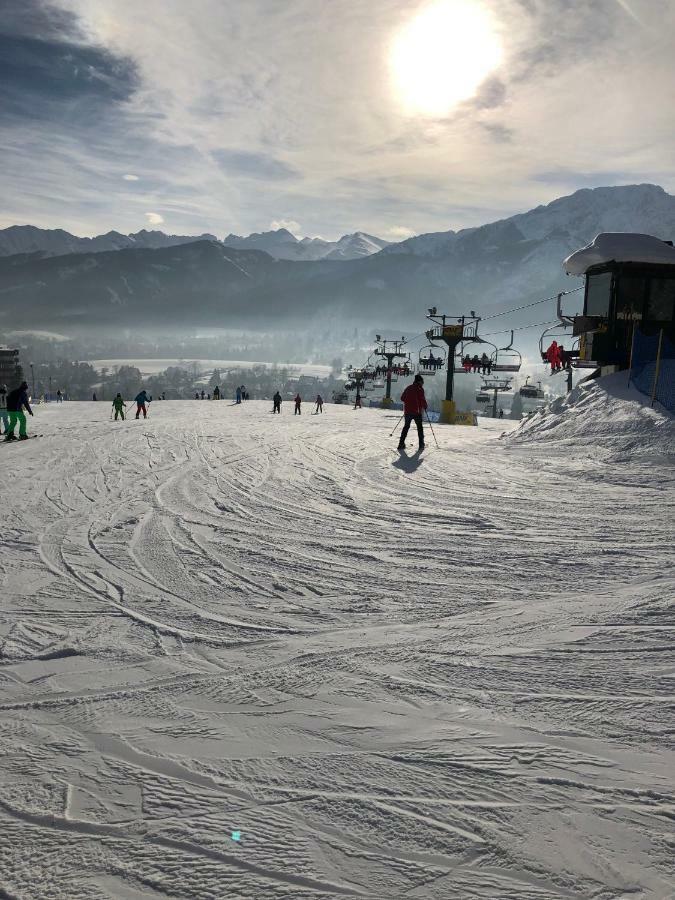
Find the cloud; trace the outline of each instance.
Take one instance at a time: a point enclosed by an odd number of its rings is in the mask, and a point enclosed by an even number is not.
[[[390,237],[401,240],[406,239],[415,235],[415,231],[407,226],[396,225],[387,229],[384,234]]]
[[[150,225],[160,225],[164,223],[164,218],[159,214],[155,212],[146,212],[144,215]]]
[[[290,219],[275,219],[270,222],[269,228],[272,230],[286,229],[297,237],[302,237],[302,230],[300,225],[297,221]]]
[[[219,149],[212,152],[213,158],[226,173],[243,177],[266,180],[282,180],[296,177],[300,174],[292,167],[281,160],[264,153],[237,150]]]
[[[334,238],[358,230],[391,237],[403,224],[414,234],[477,225],[556,198],[572,183],[605,183],[616,172],[623,181],[653,181],[675,189],[672,110],[675,106],[672,47],[675,36],[675,4],[665,0],[600,0],[586,5],[566,0],[490,0],[490,9],[501,29],[505,62],[471,99],[442,120],[422,121],[406,117],[387,74],[387,52],[393,36],[416,10],[407,0],[343,0],[338,4],[316,4],[315,0],[223,4],[221,0],[200,0],[194,11],[173,0],[4,0],[0,36],[0,164],[3,174],[2,224],[32,223],[92,234],[111,229],[134,231],[147,210],[160,209],[180,233],[259,231],[282,211],[302,222],[302,232]],[[134,173],[139,182],[131,191],[125,173]]]
[[[123,180],[131,182],[139,181],[139,176],[132,174],[126,174],[124,175],[123,176]]]

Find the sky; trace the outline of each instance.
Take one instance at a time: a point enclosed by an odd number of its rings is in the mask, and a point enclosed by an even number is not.
[[[668,0],[441,0],[408,3],[401,0],[190,0],[0,0],[0,227],[19,224],[65,229],[81,236],[156,227],[172,234],[243,234],[285,226],[296,234],[332,239],[359,229],[393,241],[415,234],[478,225],[548,202],[582,187],[650,182],[675,191],[675,54],[675,2]]]

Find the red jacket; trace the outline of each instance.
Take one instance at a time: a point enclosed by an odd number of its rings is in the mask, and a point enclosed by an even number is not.
[[[417,415],[422,413],[422,411],[427,409],[427,402],[425,396],[424,389],[420,383],[416,382],[407,387],[402,393],[401,398],[404,404],[404,414]]]

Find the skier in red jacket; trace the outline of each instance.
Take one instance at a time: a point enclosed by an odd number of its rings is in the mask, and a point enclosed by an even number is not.
[[[416,422],[420,451],[425,447],[422,413],[427,410],[427,403],[423,386],[424,382],[422,376],[417,373],[413,383],[404,390],[401,396],[404,406],[404,426],[401,433],[398,450],[405,448],[405,442],[412,420]]]

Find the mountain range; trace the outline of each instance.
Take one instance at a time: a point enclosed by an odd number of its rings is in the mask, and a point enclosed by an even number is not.
[[[333,255],[310,261],[284,258],[251,246],[251,240],[264,243],[265,234],[236,239],[232,236],[221,242],[207,235],[155,249],[144,246],[46,256],[40,251],[0,257],[0,330],[50,328],[65,333],[108,325],[123,328],[151,326],[156,333],[191,325],[248,328],[337,326],[356,325],[382,330],[390,327],[423,330],[426,308],[433,305],[453,316],[475,310],[484,317],[579,285],[581,281],[563,275],[561,260],[602,231],[635,231],[667,239],[675,237],[675,198],[658,186],[646,184],[582,190],[521,214],[475,228],[421,235],[352,260]],[[491,322],[495,329],[516,327],[550,318],[554,310],[540,307]],[[293,247],[298,240],[277,231],[274,238]]]
[[[168,235],[160,231],[143,230],[126,235],[114,230],[94,237],[78,237],[62,229],[41,229],[34,226],[10,226],[0,231],[0,257],[26,253],[47,257],[84,253],[96,253],[130,249],[159,249],[202,241],[218,242],[218,238],[208,233],[195,236]],[[360,231],[345,235],[336,241],[327,241],[320,238],[298,238],[285,228],[252,234],[245,237],[230,234],[220,242],[225,246],[243,250],[261,250],[276,259],[283,259],[312,261],[320,259],[339,260],[352,260],[373,254],[388,246],[389,242]]]

